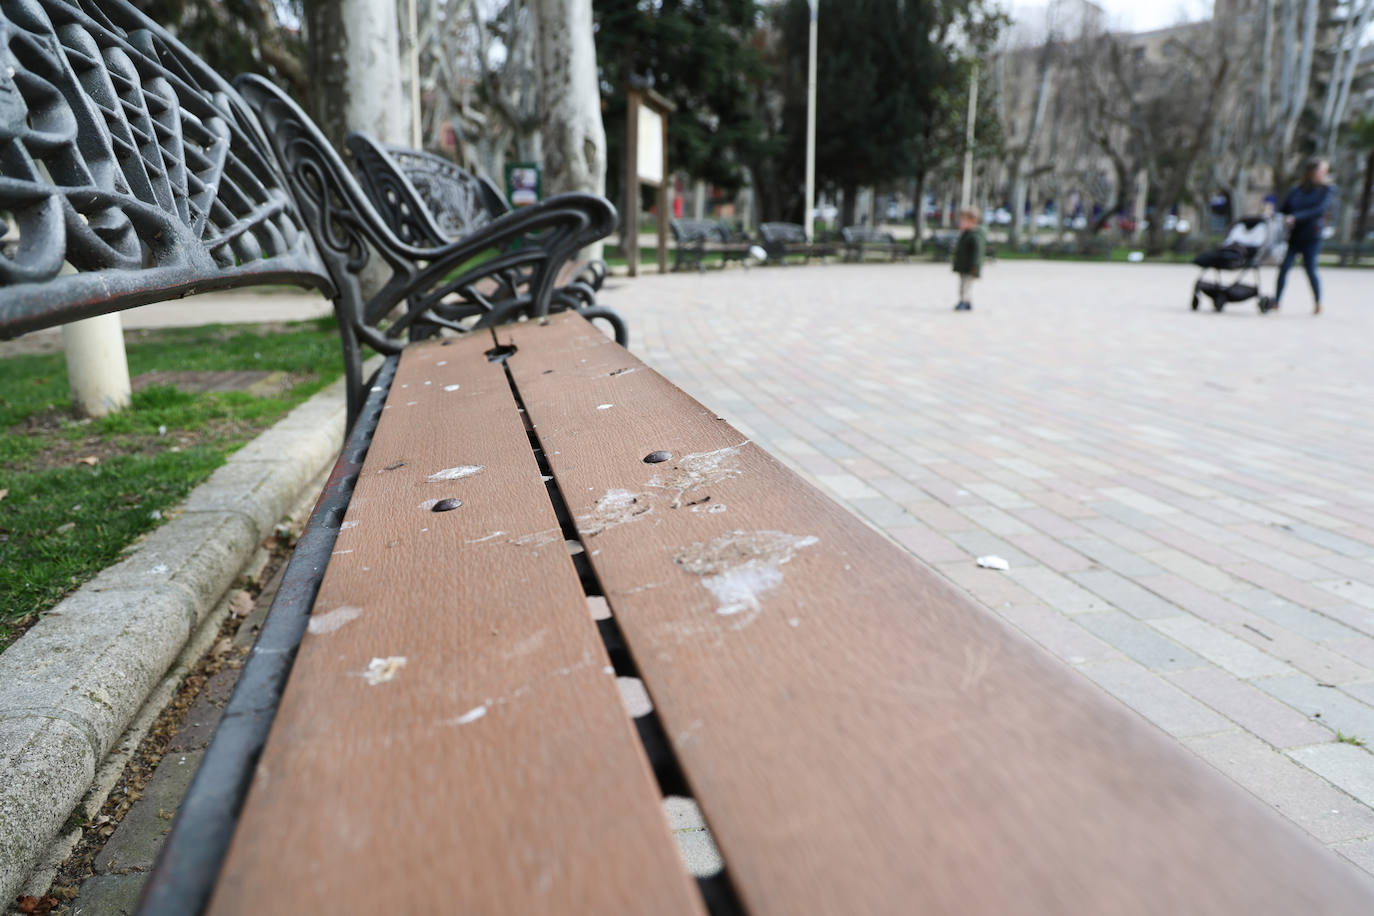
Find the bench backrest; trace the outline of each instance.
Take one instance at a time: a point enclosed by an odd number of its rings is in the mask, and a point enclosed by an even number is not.
[[[895,244],[895,237],[889,232],[866,226],[850,226],[841,229],[841,234],[844,241],[851,244],[878,243]]]
[[[808,241],[804,227],[798,224],[783,222],[768,222],[760,225],[760,235],[766,243],[804,243]]]
[[[671,219],[670,224],[671,230],[676,240],[680,243],[690,243],[710,241],[723,241],[724,237],[720,227],[715,221],[702,219]]]
[[[381,144],[365,134],[354,132],[345,141],[358,178],[390,227],[399,237],[413,244],[438,245],[466,236],[512,209],[498,189],[487,177],[474,175],[445,159],[423,151]]]
[[[0,309],[0,336],[6,337],[197,291],[263,283],[289,283],[332,290],[333,284],[271,150],[252,115],[232,88],[182,45],[127,3],[19,0],[0,7]]]
[[[581,248],[614,230],[616,210],[600,196],[573,193],[493,220],[490,232],[444,244],[422,233],[404,239],[391,229],[321,132],[296,104],[263,77],[244,76],[232,86],[125,0],[4,0],[0,20],[0,337],[9,337],[83,318],[217,288],[273,283],[320,288],[333,298],[342,338],[350,421],[362,405],[361,348],[394,354],[415,336],[493,325],[526,314],[545,314],[552,307],[556,271]],[[495,295],[476,285],[494,273],[501,277]],[[378,285],[364,288],[363,268]]]

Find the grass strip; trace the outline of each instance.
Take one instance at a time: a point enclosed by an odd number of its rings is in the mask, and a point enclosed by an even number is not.
[[[261,371],[283,373],[282,383],[265,397],[243,391],[189,393],[168,385],[153,385],[135,393],[131,409],[99,419],[79,419],[69,406],[67,376],[63,354],[23,355],[0,359],[0,523],[0,650],[65,596],[118,560],[124,551],[156,526],[233,452],[341,374],[338,338],[332,318],[306,323],[258,327],[213,325],[198,328],[129,332],[125,337],[131,378],[148,372]]]

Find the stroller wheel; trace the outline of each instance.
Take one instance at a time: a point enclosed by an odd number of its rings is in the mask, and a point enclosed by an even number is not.
[[[1200,302],[1200,282],[1195,284],[1191,301],[1191,310],[1196,311],[1198,310]]]
[[[1272,299],[1267,296],[1260,296],[1258,302],[1258,307],[1261,314],[1265,314],[1272,309]]]
[[[1223,312],[1225,305],[1225,303],[1221,301],[1214,301],[1214,310],[1217,312]]]

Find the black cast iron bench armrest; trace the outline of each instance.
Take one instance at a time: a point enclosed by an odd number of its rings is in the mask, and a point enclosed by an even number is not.
[[[342,331],[350,426],[362,404],[361,345],[386,354],[402,348],[401,333],[414,340],[435,335],[440,329],[469,330],[522,314],[541,316],[561,307],[574,307],[573,296],[556,291],[557,270],[582,248],[615,230],[616,209],[605,199],[585,194],[562,195],[526,212],[513,212],[489,223],[481,234],[432,248],[398,237],[345,164],[307,115],[276,86],[257,75],[244,75],[234,84],[257,118],[280,161],[296,201],[320,247],[320,254],[342,289],[334,304]],[[379,290],[369,295],[361,284],[360,270],[375,255],[387,275]],[[404,316],[382,326],[396,306],[404,306]]]

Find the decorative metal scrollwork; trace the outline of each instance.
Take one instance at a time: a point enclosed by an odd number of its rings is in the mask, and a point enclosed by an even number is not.
[[[232,89],[193,54],[127,3],[75,0],[0,0],[0,301],[0,335],[7,336],[197,289],[282,281],[330,288],[329,280],[287,192],[271,152]]]

